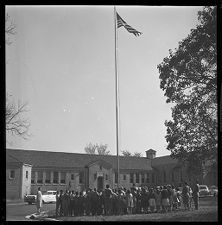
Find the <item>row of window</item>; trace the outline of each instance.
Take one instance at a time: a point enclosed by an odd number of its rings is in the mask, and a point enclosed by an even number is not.
[[[135,182],[134,181],[134,173],[131,173],[130,174],[130,183],[134,183],[140,183],[140,178],[139,180],[140,174],[140,173],[136,173],[135,172],[136,176]],[[146,181],[145,178],[145,173],[141,173],[141,178],[141,183],[149,183],[150,181],[149,177],[149,173],[147,173]],[[116,171],[115,176],[115,183],[118,183],[118,174]],[[156,182],[155,181],[155,177],[153,173],[152,175],[152,183]],[[123,174],[123,180],[126,180],[126,174]]]
[[[37,183],[42,183],[50,184],[51,182],[51,171],[45,171],[45,179],[43,183],[43,172],[44,171],[38,171],[37,174]],[[58,184],[58,183],[65,184],[66,182],[66,172],[60,172],[60,182],[59,179],[59,172],[55,171],[53,173],[53,180],[52,178],[53,183]],[[80,184],[83,183],[84,175],[83,171],[82,173],[81,171],[79,174],[79,182]],[[10,170],[9,175],[10,180],[15,178],[15,170]],[[35,173],[33,170],[31,178],[31,183],[35,183]],[[130,183],[134,183],[134,173],[130,173]],[[145,183],[145,174],[143,173],[141,173],[141,183]],[[136,179],[135,183],[140,183],[139,178],[140,173],[136,173]],[[164,170],[163,172],[163,182],[167,182],[166,176],[166,172]],[[115,183],[118,183],[118,175],[116,171],[115,176]],[[171,181],[174,182],[175,181],[174,172],[172,172],[172,173]],[[147,173],[146,182],[147,183],[149,183],[150,182],[149,177],[149,173]],[[155,181],[155,177],[153,173],[152,175],[152,183],[156,182]],[[182,175],[182,171],[180,171],[180,181],[182,181],[183,180]],[[29,174],[28,171],[25,171],[26,180],[27,179]],[[71,180],[74,180],[74,174],[71,174]],[[123,180],[126,180],[126,174],[123,174]],[[106,175],[106,180],[108,180],[108,175]]]
[[[136,173],[136,178],[135,182],[134,181],[134,173],[130,173],[130,183],[134,183],[140,183],[140,178],[139,180],[140,174],[140,173]],[[141,179],[141,183],[150,183],[149,174],[150,173],[147,173],[146,180],[145,179],[145,173],[141,173]],[[164,171],[163,174],[163,182],[167,182],[166,173],[166,171]],[[116,171],[115,176],[115,183],[118,183],[118,175]],[[174,172],[172,172],[172,174],[171,181],[174,182],[175,180]],[[155,176],[152,172],[152,183],[155,183]],[[180,171],[180,181],[184,180],[183,179],[182,175],[182,171]],[[123,178],[123,180],[126,180],[126,176],[124,173]]]
[[[66,172],[60,172],[60,180],[59,177],[59,172],[57,171],[53,171],[52,174],[52,181],[51,178],[51,171],[45,171],[45,179],[43,179],[43,171],[37,171],[37,179],[35,179],[36,173],[34,170],[32,173],[31,179],[31,183],[34,184],[35,182],[41,184],[43,183],[48,184],[54,183],[55,184],[66,184]],[[78,178],[79,176],[79,183],[82,184],[84,179],[84,173],[82,172],[80,172]],[[71,180],[74,180],[75,178],[74,174],[71,174]]]
[[[15,179],[15,170],[10,170],[9,173],[9,179]],[[25,171],[25,175],[26,179],[28,179],[28,175],[29,175],[28,171]]]

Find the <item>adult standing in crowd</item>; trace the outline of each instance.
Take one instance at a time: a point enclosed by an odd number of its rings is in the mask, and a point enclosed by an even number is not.
[[[192,205],[193,199],[192,194],[193,196],[193,191],[190,185],[188,185],[189,187],[189,209],[192,209]]]
[[[179,201],[177,197],[177,193],[175,188],[173,184],[171,188],[172,188],[172,203],[173,201],[172,206],[172,210],[177,210],[178,208],[178,203]]]
[[[99,198],[98,193],[96,189],[95,187],[91,193],[91,207],[92,205],[91,210],[91,212],[93,216],[97,214],[98,212],[98,208]]]
[[[74,216],[79,216],[79,195],[78,191],[75,192],[74,201]]]
[[[74,216],[75,202],[74,198],[75,196],[74,190],[72,190],[70,196],[70,216]]]
[[[57,191],[56,194],[56,217],[58,217],[60,206],[61,208],[60,196],[59,191]]]
[[[84,210],[85,206],[84,201],[84,197],[82,191],[80,191],[78,203],[78,206],[76,207],[79,207],[79,216],[83,216],[84,214]]]
[[[151,213],[152,211],[153,213],[156,208],[156,202],[154,190],[153,188],[150,188],[149,199],[149,204]]]
[[[62,202],[63,210],[63,214],[64,216],[68,216],[68,212],[69,198],[68,190],[67,189],[65,193],[62,197]]]
[[[169,193],[166,186],[163,186],[163,188],[161,192],[161,200],[163,212],[166,213],[169,209],[170,204],[169,203]]]
[[[198,210],[199,206],[199,183],[197,179],[193,189],[193,198],[195,209],[196,210]]]
[[[39,186],[38,189],[36,198],[37,200],[36,205],[37,209],[37,213],[40,214],[42,206],[42,199],[43,201],[42,196],[41,188]]]
[[[161,211],[161,192],[162,188],[161,190],[162,187],[157,187],[159,188],[156,188],[155,196],[156,202],[156,209],[157,213],[160,213]]]
[[[189,204],[190,196],[190,189],[187,182],[184,182],[183,188],[182,191],[182,197],[185,210],[190,210],[190,202]]]
[[[105,190],[104,191],[104,207],[105,215],[110,215],[111,213],[111,206],[112,208],[111,202],[112,204],[111,200],[112,196],[112,191],[107,183]]]
[[[59,200],[60,204],[60,208],[59,213],[60,217],[63,216],[64,210],[63,211],[64,205],[62,204],[64,204],[62,200],[63,196],[63,190],[60,190]]]
[[[133,204],[133,196],[131,192],[129,191],[131,190],[127,190],[126,195],[127,208],[127,212],[128,214],[132,214],[132,209],[134,205]]]
[[[169,211],[172,211],[173,207],[173,196],[172,189],[171,185],[168,184],[167,186],[169,201]]]

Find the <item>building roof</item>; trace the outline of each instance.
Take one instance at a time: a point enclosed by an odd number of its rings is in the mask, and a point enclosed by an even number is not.
[[[145,151],[147,152],[150,153],[148,152],[156,153],[156,151],[152,149],[147,150]]]
[[[21,162],[33,165],[33,167],[51,167],[68,168],[66,167],[73,168],[71,167],[78,168],[84,168],[85,166],[90,164],[90,162],[98,160],[102,160],[112,165],[112,169],[117,169],[117,159],[115,155],[99,155],[81,154],[77,153],[57,152],[47,151],[27,150],[11,149],[7,149],[7,154],[18,159]],[[143,157],[131,157],[119,156],[119,161],[120,169],[127,169],[148,170],[152,170],[151,165],[150,159]]]
[[[176,164],[174,165],[178,164],[178,160],[173,158],[169,155],[165,156],[164,156],[153,158],[152,161],[152,166],[157,167],[163,165]]]
[[[15,157],[9,154],[8,153],[7,151],[6,154],[6,162],[9,163],[23,163],[20,161]]]

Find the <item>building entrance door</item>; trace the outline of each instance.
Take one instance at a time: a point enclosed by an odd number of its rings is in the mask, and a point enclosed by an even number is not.
[[[103,190],[104,186],[104,178],[101,176],[100,175],[97,179],[97,190]]]

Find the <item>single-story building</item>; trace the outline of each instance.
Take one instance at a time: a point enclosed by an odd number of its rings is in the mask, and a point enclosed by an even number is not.
[[[106,184],[109,184],[111,188],[116,188],[118,183],[117,170],[117,157],[114,155],[97,155],[73,153],[30,150],[6,149],[6,198],[8,199],[23,198],[25,194],[35,194],[38,187],[41,187],[42,191],[53,190],[70,190],[81,191],[88,188],[104,189]],[[119,156],[120,185],[127,189],[131,188],[134,184],[138,186],[144,186],[153,187],[158,185],[173,184],[176,186],[180,186],[183,181],[191,182],[191,178],[189,178],[186,172],[186,168],[179,163],[177,159],[174,159],[170,156],[156,157],[156,151],[152,149],[146,150],[146,157],[133,157]],[[217,173],[213,179],[211,175],[211,184],[217,184]],[[203,182],[200,174],[199,180]]]

